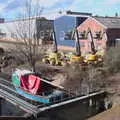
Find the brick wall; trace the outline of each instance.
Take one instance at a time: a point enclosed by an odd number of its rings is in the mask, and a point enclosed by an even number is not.
[[[104,31],[105,27],[104,29],[104,26],[93,18],[89,18],[79,26],[78,29],[79,32],[87,31],[88,29],[89,27],[94,35],[96,33],[94,32],[103,31]],[[94,39],[94,44],[95,42],[96,49],[101,50],[106,48],[106,40],[104,40],[100,39],[102,40]],[[88,40],[82,40],[80,41],[84,41],[85,46],[84,46],[81,48],[83,52],[87,52],[86,53],[90,51],[90,46],[88,44]]]
[[[95,31],[99,31],[102,30],[100,31],[104,30],[104,27],[102,26],[103,25],[98,22],[93,18],[88,18],[86,21],[81,24],[78,28],[79,31],[81,32],[88,29],[89,27],[93,33]]]

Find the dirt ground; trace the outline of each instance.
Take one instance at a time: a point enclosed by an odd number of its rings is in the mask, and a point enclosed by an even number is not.
[[[52,66],[42,63],[37,63],[36,66],[36,72],[41,73],[44,78],[48,78],[49,80],[54,82],[54,83],[59,85],[62,84],[65,78],[63,74],[64,72],[63,67],[56,66]],[[2,77],[8,80],[11,78],[12,72],[14,72],[16,67],[18,66],[13,66],[15,67],[11,66],[9,66],[7,67],[3,69],[2,68],[2,72],[0,72],[0,77]],[[22,65],[24,66],[20,66],[17,68],[26,69],[30,70],[31,69],[27,66],[29,65]]]
[[[101,113],[98,115],[92,118],[88,119],[89,120],[120,120],[120,105],[118,105],[109,110],[103,113]]]
[[[110,95],[109,98],[113,103],[113,106],[120,105],[120,73],[118,73],[112,76],[109,76],[107,82],[106,87],[106,91],[108,91]]]
[[[92,118],[88,119],[89,120],[120,120],[120,73],[118,73],[112,76],[109,76],[107,82],[106,90],[109,92],[109,96],[108,97],[110,98],[107,98],[111,101],[112,101],[113,104],[111,109],[110,109],[105,112],[99,114]]]
[[[60,66],[53,66],[46,64],[38,62],[36,65],[36,72],[41,73],[43,77],[47,78],[52,81],[56,84],[59,85],[63,85],[66,79],[64,67]],[[108,92],[112,94],[116,94],[119,95],[120,93],[120,73],[116,74],[114,76],[112,75],[107,78],[106,83],[106,88],[105,88]],[[0,74],[0,77],[4,77],[4,78],[8,79],[10,78],[13,71],[15,71],[16,66],[12,67],[14,66],[9,66],[5,68],[4,68]],[[25,66],[20,66],[19,68],[27,69],[31,69],[27,66],[29,65],[23,65]]]

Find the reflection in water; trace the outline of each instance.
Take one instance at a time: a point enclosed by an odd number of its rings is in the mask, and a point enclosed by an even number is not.
[[[47,112],[46,112],[41,116],[39,117],[43,119],[40,120],[86,120],[86,119],[91,117],[99,113],[104,111],[105,109],[105,102],[104,100],[105,96],[102,96],[100,95],[89,99],[85,99],[74,103],[71,103],[71,104],[60,107],[53,110],[51,110]]]
[[[55,108],[40,114],[38,117],[38,120],[86,120],[86,119],[91,117],[99,113],[104,111],[105,109],[105,95],[101,94],[102,95],[98,95],[90,98],[86,98],[86,99],[75,102],[62,106]],[[1,102],[0,105],[0,115],[3,116],[22,116],[26,113],[20,109],[19,109],[12,104],[2,99],[0,101]]]
[[[8,102],[5,100],[0,98],[0,116],[22,116],[26,113],[22,110],[18,108],[20,107],[15,106],[9,102]]]

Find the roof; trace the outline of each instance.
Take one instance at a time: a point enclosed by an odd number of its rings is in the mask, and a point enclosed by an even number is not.
[[[55,20],[61,17],[65,16],[78,17],[87,17],[92,16],[92,13],[76,12],[68,11],[55,11],[55,12],[44,14],[42,15],[45,17],[50,20]]]
[[[83,15],[92,16],[92,13],[79,12],[66,11],[66,14],[69,15]]]
[[[5,21],[4,22],[0,22],[0,24],[7,23],[15,22],[22,21],[26,21],[39,19],[42,21],[54,21],[52,20],[47,19],[42,16],[41,17],[37,16],[39,17],[35,16],[35,17],[25,18],[21,18],[13,20]]]
[[[120,28],[120,17],[92,17],[94,18],[99,22],[105,26],[110,29],[114,29],[112,28],[116,29]]]

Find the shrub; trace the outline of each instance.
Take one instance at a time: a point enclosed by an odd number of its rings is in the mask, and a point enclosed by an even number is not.
[[[88,94],[89,92],[93,92],[101,89],[102,86],[103,88],[105,84],[104,83],[104,76],[103,71],[97,68],[90,66],[89,66],[85,68],[81,66],[78,64],[73,64],[71,65],[67,65],[69,66],[65,67],[65,73],[67,77],[66,82],[65,80],[64,86],[65,88],[71,90],[72,92],[78,94],[76,95],[81,94]]]
[[[87,72],[85,69],[84,69],[78,64],[72,64],[70,65],[66,65],[68,66],[64,67],[64,71],[66,71],[64,73],[66,77],[66,80],[64,84],[64,86],[68,91],[68,89],[72,91],[73,93],[73,91],[80,92],[81,90],[81,86],[82,82],[86,79],[87,75],[86,76]]]
[[[104,59],[104,67],[105,67],[107,72],[110,74],[116,73],[120,71],[120,48],[110,48],[106,53]]]

